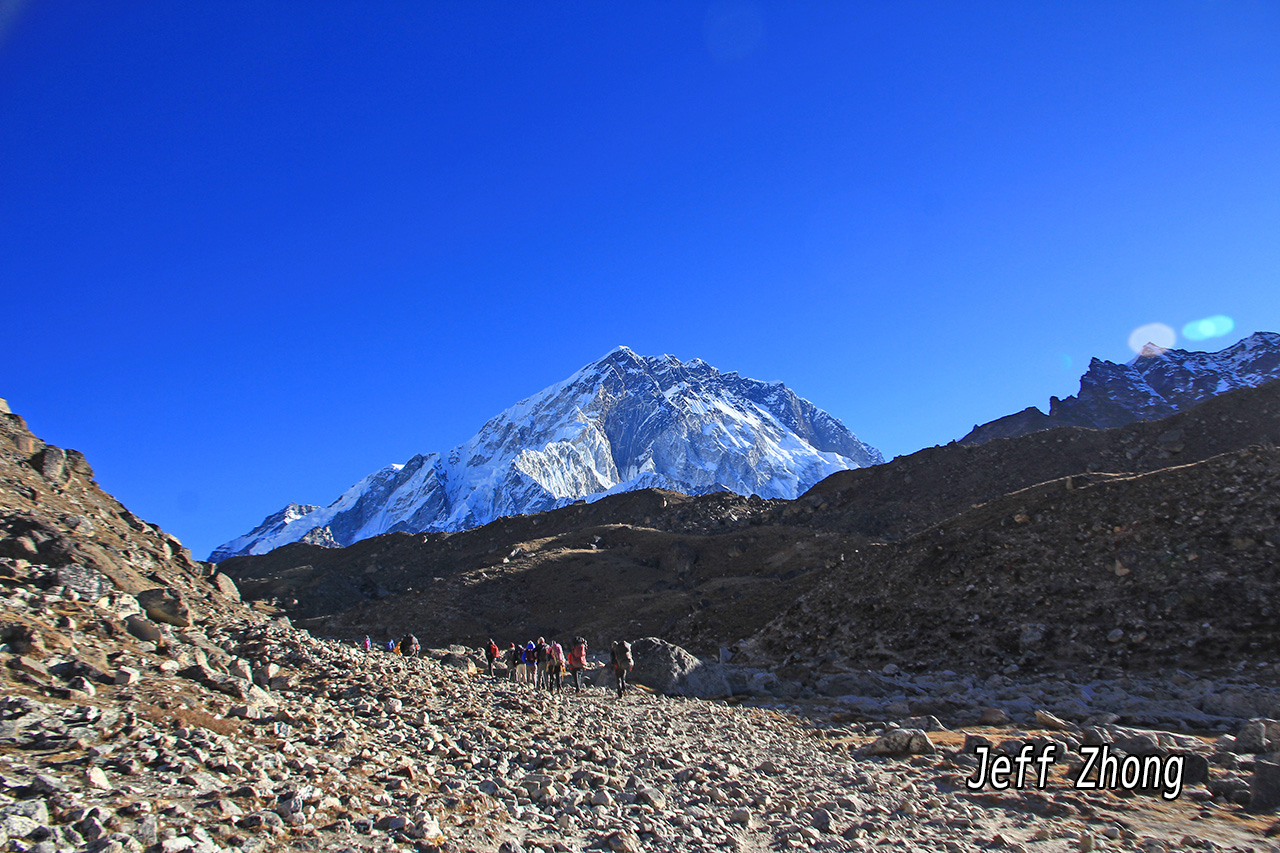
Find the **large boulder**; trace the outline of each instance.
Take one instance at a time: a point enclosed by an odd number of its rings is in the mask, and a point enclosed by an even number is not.
[[[241,596],[238,588],[234,580],[227,575],[220,572],[215,572],[210,580],[220,593],[234,601],[241,601]]]
[[[1280,721],[1263,718],[1253,718],[1240,725],[1236,733],[1233,748],[1234,752],[1244,754],[1259,754],[1273,752],[1280,748]]]
[[[728,697],[732,692],[723,667],[717,662],[704,662],[682,648],[655,637],[647,637],[635,641],[631,646],[635,665],[630,679],[664,694],[702,698]]]
[[[193,624],[190,609],[179,591],[173,587],[161,588],[157,587],[137,593],[136,599],[150,620],[180,627],[189,627]]]

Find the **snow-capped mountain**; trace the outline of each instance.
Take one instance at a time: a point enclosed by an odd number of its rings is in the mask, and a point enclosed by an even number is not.
[[[1094,358],[1081,380],[1079,395],[1060,399],[1051,396],[1049,415],[1033,407],[977,427],[962,439],[961,443],[979,444],[996,438],[1009,437],[1061,426],[1113,428],[1137,421],[1163,418],[1216,395],[1238,388],[1254,387],[1280,377],[1280,333],[1258,332],[1218,352],[1204,352],[1161,348],[1150,344],[1132,361],[1123,365]]]
[[[720,371],[699,359],[683,363],[673,356],[643,357],[622,346],[567,379],[517,403],[484,425],[474,437],[444,454],[429,453],[372,473],[325,508],[292,505],[268,518],[254,530],[217,548],[209,558],[216,562],[239,554],[259,554],[299,540],[343,545],[388,531],[454,531],[478,526],[503,516],[548,510],[584,498],[656,486],[695,495],[722,490],[792,499],[833,472],[883,463],[882,453],[860,441],[838,420],[779,383],[767,383]]]

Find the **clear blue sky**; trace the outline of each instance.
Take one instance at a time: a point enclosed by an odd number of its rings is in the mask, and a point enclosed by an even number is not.
[[[958,438],[978,423],[1073,392],[1091,356],[1127,361],[1129,333],[1148,322],[1182,325],[1213,314],[1235,318],[1234,332],[1190,346],[1215,350],[1255,330],[1280,330],[1280,4],[1273,2],[642,2],[19,2],[0,0],[0,291],[5,309],[0,392],[45,440],[85,451],[105,488],[204,555],[290,501],[326,503],[374,468],[464,441],[490,416],[622,344],[789,384],[891,457]]]

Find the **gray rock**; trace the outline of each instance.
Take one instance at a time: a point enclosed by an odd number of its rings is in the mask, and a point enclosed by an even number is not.
[[[238,587],[232,578],[218,571],[212,576],[211,581],[221,594],[235,601],[241,601],[241,596]]]
[[[901,722],[901,727],[905,729],[918,729],[925,732],[941,732],[949,730],[934,716],[930,715],[905,718]]]
[[[0,819],[0,834],[4,834],[9,838],[26,838],[34,833],[42,825],[28,817],[18,814],[11,814]]]
[[[38,469],[43,477],[51,483],[60,484],[66,482],[69,477],[69,473],[67,465],[67,456],[64,450],[52,445],[46,445],[41,455],[38,465]]]
[[[189,627],[193,624],[191,611],[180,591],[172,587],[158,587],[137,593],[135,597],[150,620],[180,627]]]
[[[21,816],[41,825],[50,823],[50,816],[47,805],[43,799],[35,798],[11,803],[0,807],[0,817],[7,818],[13,816]]]
[[[867,754],[874,755],[896,757],[917,754],[931,754],[936,750],[925,732],[915,729],[894,729],[879,738],[867,747]]]
[[[142,641],[155,643],[161,641],[163,636],[158,626],[149,620],[133,613],[126,618],[126,629],[129,634]]]
[[[1280,763],[1280,756],[1271,755],[1256,761],[1250,785],[1251,798],[1249,804],[1249,812],[1268,812],[1280,807]]]
[[[722,665],[717,662],[703,662],[682,648],[655,637],[637,639],[632,646],[632,653],[636,664],[630,679],[667,695],[713,698],[729,696],[732,692]]]
[[[1280,722],[1263,718],[1253,718],[1242,724],[1236,732],[1234,743],[1232,747],[1233,751],[1242,754],[1257,754],[1270,752],[1280,748]]]
[[[105,596],[115,588],[113,584],[102,572],[88,566],[73,563],[57,568],[56,573],[57,583],[73,590],[85,600],[95,601]],[[91,536],[92,524],[80,524],[76,529],[82,533],[88,527]]]

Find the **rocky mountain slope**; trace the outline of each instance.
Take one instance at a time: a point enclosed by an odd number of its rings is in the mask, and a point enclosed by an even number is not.
[[[785,611],[806,627],[791,631],[790,615],[766,629],[749,653],[760,661],[793,667],[787,677],[813,684],[803,673],[819,659],[849,669],[922,663],[975,671],[1018,665],[1024,671],[1069,666],[1088,678],[1098,666],[1152,672],[1193,660],[1207,667],[1229,668],[1246,661],[1267,620],[1260,608],[1276,537],[1266,498],[1236,506],[1237,496],[1269,495],[1268,448],[1280,440],[1280,382],[1218,396],[1160,422],[1137,422],[1116,430],[1060,429],[982,444],[933,448],[878,466],[835,474],[795,501],[641,491],[453,533],[383,536],[338,551],[299,544],[219,564],[250,597],[275,600],[318,633],[337,636],[392,636],[409,626],[434,642],[543,634],[658,635],[708,656],[740,643]],[[1181,545],[1168,538],[1129,546],[1115,528],[1151,531],[1151,489],[1158,489],[1175,530],[1201,516]],[[1203,611],[1235,608],[1246,589],[1251,610],[1239,619],[1214,619],[1213,642],[1190,649],[1175,642],[1205,636]],[[982,565],[1001,585],[952,588],[951,565]],[[1203,567],[1221,562],[1231,581],[1207,585],[1196,571],[1150,573],[1138,565]],[[957,591],[980,619],[955,630],[954,619],[928,609],[955,605]],[[1045,626],[1040,651],[1008,645],[1023,623]],[[1155,588],[1199,603],[1145,615]],[[1112,596],[1133,603],[1102,613],[1090,596]],[[1118,627],[1131,639],[1120,643],[1106,639]],[[875,601],[875,632],[863,621]],[[1164,620],[1154,633],[1137,623]],[[857,626],[831,640],[840,623]],[[1130,571],[1115,575],[1115,558]],[[1146,629],[1145,645],[1131,640]],[[1236,549],[1234,538],[1255,545]]]
[[[306,537],[317,543],[345,545],[386,532],[454,531],[476,527],[501,517],[548,510],[585,498],[652,487],[699,495],[724,490],[739,494],[792,498],[835,471],[882,463],[880,452],[858,440],[843,424],[779,383],[766,383],[719,371],[699,359],[684,363],[671,356],[643,357],[622,346],[567,379],[520,402],[488,422],[473,438],[448,453],[419,455],[402,465],[391,465],[368,476],[325,508],[291,506],[269,517],[254,530],[217,548],[210,559],[218,562],[235,555],[259,554]]]
[[[1280,334],[1260,332],[1218,352],[1198,352],[1147,346],[1132,362],[1122,365],[1094,358],[1076,396],[1060,399],[1051,396],[1049,415],[1033,407],[974,428],[961,442],[974,445],[1002,437],[1011,437],[1062,426],[1113,428],[1139,420],[1154,420],[1166,417],[1228,390],[1257,386],[1280,377]]]
[[[994,702],[980,724],[948,731],[932,717],[857,723],[848,703],[738,707],[635,690],[619,701],[600,685],[560,696],[475,674],[474,653],[458,646],[410,659],[316,638],[241,600],[235,584],[99,490],[83,457],[39,442],[16,415],[0,414],[0,847],[32,853],[154,853],[293,850],[426,851],[723,850],[1007,849],[1053,852],[1108,848],[1258,850],[1279,827],[1268,814],[1279,794],[1264,753],[1278,744],[1267,722],[1241,720],[1268,692],[1239,685],[1223,693],[1242,701],[1220,717],[1237,732],[1215,740],[1118,726],[1101,718],[1082,727],[1012,700],[1038,695],[1004,677],[967,683],[977,698]],[[1171,801],[1120,791],[1077,791],[1066,777],[1081,767],[1083,745],[1102,741],[1141,755],[1177,756],[1190,767],[1180,796]],[[1028,742],[1058,744],[1065,758],[1041,790],[967,790],[963,781],[978,765],[972,747],[988,742],[1011,754]],[[656,503],[631,509],[669,515],[671,528],[703,528],[746,510],[767,514],[790,506],[717,497],[718,504],[660,506],[661,494],[619,496]],[[955,683],[860,674],[865,693],[883,695],[885,684],[913,695],[885,705],[885,714],[909,714]],[[1114,707],[1142,684],[1133,680],[1098,690],[1098,708]],[[1010,713],[1029,728],[1008,729]],[[603,681],[594,657],[589,680]]]

